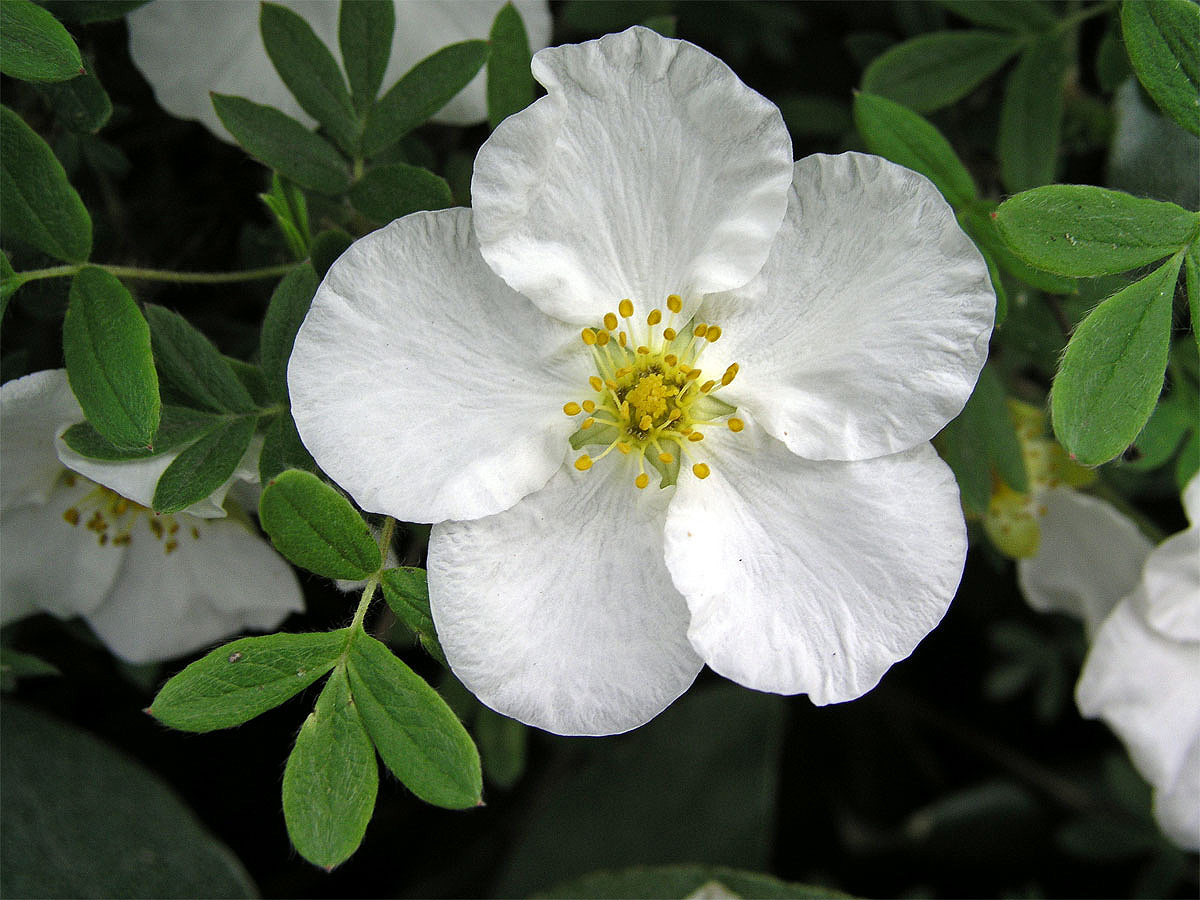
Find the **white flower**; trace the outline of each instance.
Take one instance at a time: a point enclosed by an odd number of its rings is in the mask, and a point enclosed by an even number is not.
[[[235,95],[275,107],[310,126],[314,121],[304,113],[279,77],[263,45],[259,25],[260,3],[255,0],[156,0],[127,14],[131,58],[149,82],[160,105],[174,116],[203,122],[218,138],[233,142],[213,109],[209,92]],[[492,22],[506,0],[395,0],[396,24],[391,53],[381,86],[384,92],[417,62],[444,46],[470,39],[487,39]],[[340,62],[338,37],[338,0],[277,0],[303,17]],[[468,125],[486,120],[485,73],[481,73],[432,119],[445,124]],[[546,0],[514,0],[534,51],[549,42],[551,20]]]
[[[225,518],[224,498],[234,479],[184,513],[161,517],[147,509],[158,477],[174,457],[173,453],[136,462],[106,463],[79,457],[57,438],[83,415],[62,370],[46,370],[4,384],[0,391],[0,409],[4,424],[0,445],[4,476],[0,496],[0,622],[6,623],[42,610],[63,618],[82,616],[114,654],[134,664],[170,658],[199,649],[247,628],[273,630],[290,612],[303,610],[303,599],[294,571],[264,540],[252,533],[243,515]],[[253,477],[248,459],[234,477]]]
[[[1155,790],[1155,816],[1164,833],[1185,849],[1200,850],[1200,477],[1194,477],[1184,492],[1184,503],[1192,526],[1150,551],[1135,588],[1119,602],[1097,631],[1076,690],[1077,704],[1084,717],[1103,718],[1125,744],[1136,767]]]
[[[688,688],[703,664],[753,689],[808,694],[819,704],[853,699],[868,690],[941,619],[960,579],[966,544],[956,484],[927,441],[964,406],[986,355],[995,303],[983,261],[934,187],[917,174],[870,155],[813,156],[794,164],[781,114],[717,59],[693,45],[637,28],[588,43],[543,50],[532,69],[549,94],[502,124],[478,153],[472,190],[476,208],[413,214],[357,241],[330,270],[298,335],[288,375],[300,435],[321,466],[366,509],[433,526],[428,558],[431,607],[442,646],[455,673],[486,705],[558,734],[607,734],[642,725]]]

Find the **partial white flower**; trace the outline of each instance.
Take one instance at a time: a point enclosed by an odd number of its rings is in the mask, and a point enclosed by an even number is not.
[[[155,515],[148,508],[158,476],[175,456],[171,454],[135,462],[107,463],[79,458],[58,439],[63,431],[83,417],[62,370],[46,370],[6,383],[0,390],[0,412],[4,421],[0,450],[3,467],[3,493],[0,500],[0,624],[43,610],[62,618],[82,616],[114,654],[134,664],[165,659],[197,650],[245,629],[273,630],[290,612],[303,610],[303,598],[293,570],[251,527],[239,508],[227,517],[223,499],[233,480],[187,511],[170,516]],[[254,475],[249,458],[234,477]]]
[[[749,687],[837,703],[864,694],[940,621],[958,585],[967,544],[957,486],[927,441],[964,406],[986,355],[995,304],[985,265],[935,188],[921,176],[871,155],[812,156],[795,164],[779,111],[700,47],[637,28],[588,43],[543,50],[532,69],[549,94],[501,124],[478,154],[472,188],[475,208],[413,214],[357,241],[327,273],[297,338],[288,379],[300,434],[324,470],[370,511],[433,524],[428,557],[430,600],[438,634],[454,672],[485,704],[529,724],[563,734],[608,734],[638,727],[687,689],[704,663]]]
[[[1076,699],[1083,716],[1104,719],[1124,742],[1136,767],[1155,789],[1155,816],[1164,833],[1185,849],[1200,850],[1200,477],[1192,478],[1183,499],[1192,526],[1151,550],[1135,589],[1119,603],[1097,632],[1076,690]]]
[[[277,108],[308,125],[315,124],[299,106],[277,74],[262,42],[259,26],[260,3],[255,0],[156,0],[127,14],[131,58],[149,82],[161,107],[177,117],[201,121],[220,139],[233,142],[214,110],[208,93],[232,94]],[[507,0],[395,0],[396,23],[391,54],[381,87],[384,92],[416,63],[444,46],[470,39],[487,39],[493,19]],[[485,73],[480,73],[432,119],[445,124],[470,125],[487,119]],[[338,37],[338,0],[277,0],[303,17],[340,62]],[[545,47],[550,38],[551,18],[546,0],[512,0],[523,20],[533,50]]]

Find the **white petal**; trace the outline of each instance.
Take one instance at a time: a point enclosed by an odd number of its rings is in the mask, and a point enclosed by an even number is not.
[[[1040,532],[1038,551],[1034,557],[1017,561],[1019,585],[1030,606],[1041,612],[1059,611],[1082,619],[1090,636],[1121,599],[1135,588],[1141,576],[1143,565],[1153,545],[1138,529],[1134,522],[1106,502],[1068,488],[1044,492],[1037,500],[1045,511],[1038,521]]]
[[[1193,527],[1169,538],[1153,550],[1146,561],[1138,594],[1139,611],[1148,624],[1166,637],[1181,640],[1200,641],[1200,527]]]
[[[303,610],[303,598],[294,572],[266,542],[233,519],[208,520],[182,515],[175,517],[181,527],[176,536],[179,545],[169,554],[163,541],[155,540],[148,530],[135,531],[122,568],[105,603],[85,618],[111,651],[128,662],[139,663],[167,659],[202,648],[247,629],[272,630],[291,612]]]
[[[198,120],[224,141],[233,141],[214,111],[208,92],[236,95],[275,107],[309,126],[315,123],[301,109],[276,72],[262,42],[259,27],[260,3],[246,0],[159,0],[132,11],[127,17],[131,57],[150,84],[160,105],[177,117]],[[503,5],[502,0],[406,0],[396,3],[396,23],[391,54],[380,91],[381,95],[422,58],[446,45],[473,38],[487,38],[493,17]],[[303,17],[340,62],[341,56],[337,34],[338,4],[329,0],[279,0]],[[433,119],[448,124],[473,124],[487,119],[485,84],[482,72]],[[550,14],[543,0],[516,0],[534,50],[546,45],[550,31]]]
[[[742,286],[760,269],[784,213],[791,170],[791,142],[777,107],[741,83],[724,63],[694,45],[637,27],[596,41],[547,49],[535,55],[532,71],[549,95],[501,124],[478,153],[471,191],[483,255],[499,275],[548,313],[575,323],[596,321],[623,298],[661,307],[670,293],[682,295],[692,309],[700,294]]]
[[[623,732],[649,721],[687,689],[702,666],[686,639],[688,613],[682,597],[674,589],[663,562],[661,529],[667,492],[636,490],[629,461],[604,459],[586,474],[565,466],[546,487],[503,513],[471,522],[449,522],[433,526],[428,557],[430,600],[438,635],[454,673],[485,704],[510,717],[558,734],[597,735]]]
[[[1190,523],[1194,526],[1200,526],[1200,473],[1192,477],[1182,494],[1182,502]]]
[[[545,316],[491,273],[477,252],[469,210],[457,209],[407,216],[355,242],[330,269],[297,336],[288,374],[294,415],[302,439],[321,467],[365,509],[416,522],[477,518],[503,510],[546,483],[568,453],[567,437],[578,426],[562,412],[563,403],[586,396],[592,366],[574,329]]]
[[[151,508],[156,485],[162,474],[179,455],[182,449],[145,459],[112,462],[83,457],[67,446],[61,437],[64,428],[59,430],[55,445],[61,463],[91,480],[142,506]],[[184,513],[203,518],[224,518],[227,514],[224,505],[226,496],[236,480],[257,481],[257,463],[262,447],[262,439],[255,436],[232,475],[211,494],[188,507]]]
[[[862,459],[906,449],[929,439],[963,408],[985,360],[996,304],[987,269],[978,250],[958,227],[953,211],[927,178],[877,157],[848,152],[839,156],[814,155],[797,162],[788,212],[762,273],[744,289],[705,301],[700,316],[722,327],[724,336],[706,352],[704,368],[719,372],[736,360],[741,370],[729,392],[730,402],[749,409],[769,432],[798,454],[811,459]]]
[[[68,618],[94,610],[107,595],[125,555],[125,547],[100,544],[97,535],[85,527],[85,520],[73,527],[64,518],[63,513],[95,489],[95,485],[79,478],[73,487],[59,481],[45,503],[4,511],[0,525],[0,623],[6,623],[36,610],[49,612],[61,618]],[[3,429],[10,429],[6,420]]]
[[[24,503],[45,503],[63,469],[55,455],[54,439],[57,429],[80,420],[83,414],[68,384],[64,369],[42,371],[5,383],[0,389],[0,419],[4,420],[0,434],[0,456],[4,474],[0,481],[0,509],[7,510]]]
[[[700,445],[712,471],[705,481],[683,476],[666,518],[666,560],[675,584],[687,599],[692,615],[689,638],[707,664],[721,674],[753,689],[789,694],[807,693],[816,705],[851,700],[871,689],[891,665],[909,655],[920,640],[940,622],[957,588],[965,556],[966,537],[956,484],[950,471],[927,443],[902,453],[860,462],[816,462],[800,459],[749,420],[741,434],[713,430]]]
[[[488,39],[493,19],[508,0],[404,0],[396,5],[397,21],[391,56],[383,81],[384,92],[418,62],[444,46],[471,39]],[[453,125],[472,125],[487,120],[486,67],[432,119],[436,122]],[[548,4],[542,0],[516,0],[513,4],[522,17],[531,49],[535,52],[549,44],[551,20]]]
[[[1169,639],[1148,625],[1138,613],[1136,597],[1119,604],[1097,633],[1076,690],[1076,701],[1083,716],[1103,718],[1124,742],[1136,767],[1156,790],[1156,804],[1161,814],[1164,804],[1169,808],[1159,823],[1183,846],[1197,850],[1200,840],[1195,824],[1200,816],[1200,755],[1194,749],[1200,733],[1200,642]]]

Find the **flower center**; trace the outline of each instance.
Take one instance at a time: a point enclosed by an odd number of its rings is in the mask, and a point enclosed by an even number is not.
[[[123,497],[107,487],[94,484],[95,488],[63,512],[62,518],[73,527],[83,526],[96,535],[99,545],[124,546],[132,542],[134,529],[139,521],[144,521],[148,532],[157,540],[163,543],[164,554],[170,554],[178,548],[181,526],[174,516],[159,514],[150,509]],[[65,469],[61,477],[67,487],[74,487],[79,479],[93,485],[87,478]],[[193,539],[200,539],[199,529],[194,526],[189,530]]]
[[[680,296],[671,294],[666,303],[668,313],[665,323],[661,308],[652,309],[643,322],[634,320],[634,305],[628,298],[621,301],[616,312],[605,313],[601,328],[584,328],[580,337],[593,355],[597,373],[588,379],[595,396],[581,402],[568,402],[562,409],[569,417],[585,416],[570,442],[576,450],[593,445],[605,448],[596,457],[584,453],[575,460],[575,468],[583,472],[612,451],[637,456],[639,473],[634,482],[640,490],[648,486],[650,477],[646,470],[647,461],[659,474],[662,489],[676,483],[683,456],[692,460],[691,472],[701,480],[710,474],[709,465],[696,459],[698,446],[705,436],[700,428],[722,422],[733,432],[741,432],[745,423],[731,415],[737,410],[713,395],[733,381],[739,369],[737,362],[729,366],[719,379],[704,380],[698,363],[706,347],[721,337],[720,327],[703,323],[673,327],[683,305]]]

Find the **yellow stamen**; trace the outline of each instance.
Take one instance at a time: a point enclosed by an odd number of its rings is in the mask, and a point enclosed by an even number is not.
[[[727,420],[727,425],[730,431],[737,433],[743,430],[745,424],[743,420],[735,417],[732,417]]]
[[[671,453],[663,451],[659,453],[658,457],[659,461],[665,464],[669,464],[674,461],[674,457]]]
[[[586,471],[592,467],[592,458],[586,453],[577,458],[574,464],[575,468],[580,471]]]
[[[590,328],[584,328],[581,333],[581,336],[584,343],[590,346],[595,345],[597,341],[597,335],[596,331]]]
[[[665,341],[670,342],[674,341],[677,337],[677,333],[675,329],[669,327],[664,329],[663,336]]]
[[[591,376],[589,379],[589,383],[595,392],[602,392],[604,389],[604,383],[602,379],[597,376]]]
[[[709,343],[714,343],[720,338],[722,331],[719,326],[709,326],[704,336]]]
[[[710,469],[708,465],[704,463],[698,463],[692,466],[692,470],[696,477],[703,480],[710,475]]]
[[[582,409],[589,414],[595,412],[596,408],[595,401],[587,400],[582,403]]]
[[[581,426],[581,430],[587,430],[594,426],[596,420],[594,417],[590,417],[585,419]]]
[[[698,442],[703,440],[703,433],[699,431],[694,431],[688,435],[688,440],[691,442]]]
[[[705,323],[701,323],[697,325],[693,331],[694,336],[701,338],[705,337],[708,327]]]
[[[644,432],[649,431],[652,426],[652,419],[650,415],[647,414],[642,416],[639,422],[639,429]]]
[[[716,380],[707,380],[700,388],[700,392],[707,394],[714,388],[716,384]]]
[[[656,308],[649,313],[647,317],[647,324],[650,326],[654,326],[660,323],[662,319],[662,315],[661,310]]]
[[[601,331],[597,333],[597,345],[601,347],[606,346],[610,341],[611,337],[608,331]]]
[[[682,305],[681,297],[673,294],[668,296],[667,301],[667,308],[673,313],[677,314],[681,311]]]
[[[616,330],[619,323],[617,316],[613,312],[609,312],[604,315],[603,320],[605,328],[611,331]]]
[[[563,412],[569,416],[577,416],[582,410],[581,406],[575,402],[568,402],[563,407]]]
[[[730,365],[722,376],[721,381],[722,385],[725,386],[729,385],[735,378],[739,370],[739,365],[735,362]]]
[[[649,476],[644,472],[637,476],[635,483],[638,489],[645,489],[649,483]]]
[[[622,299],[618,306],[618,311],[623,318],[629,318],[633,315],[634,309],[632,301],[628,299]]]

